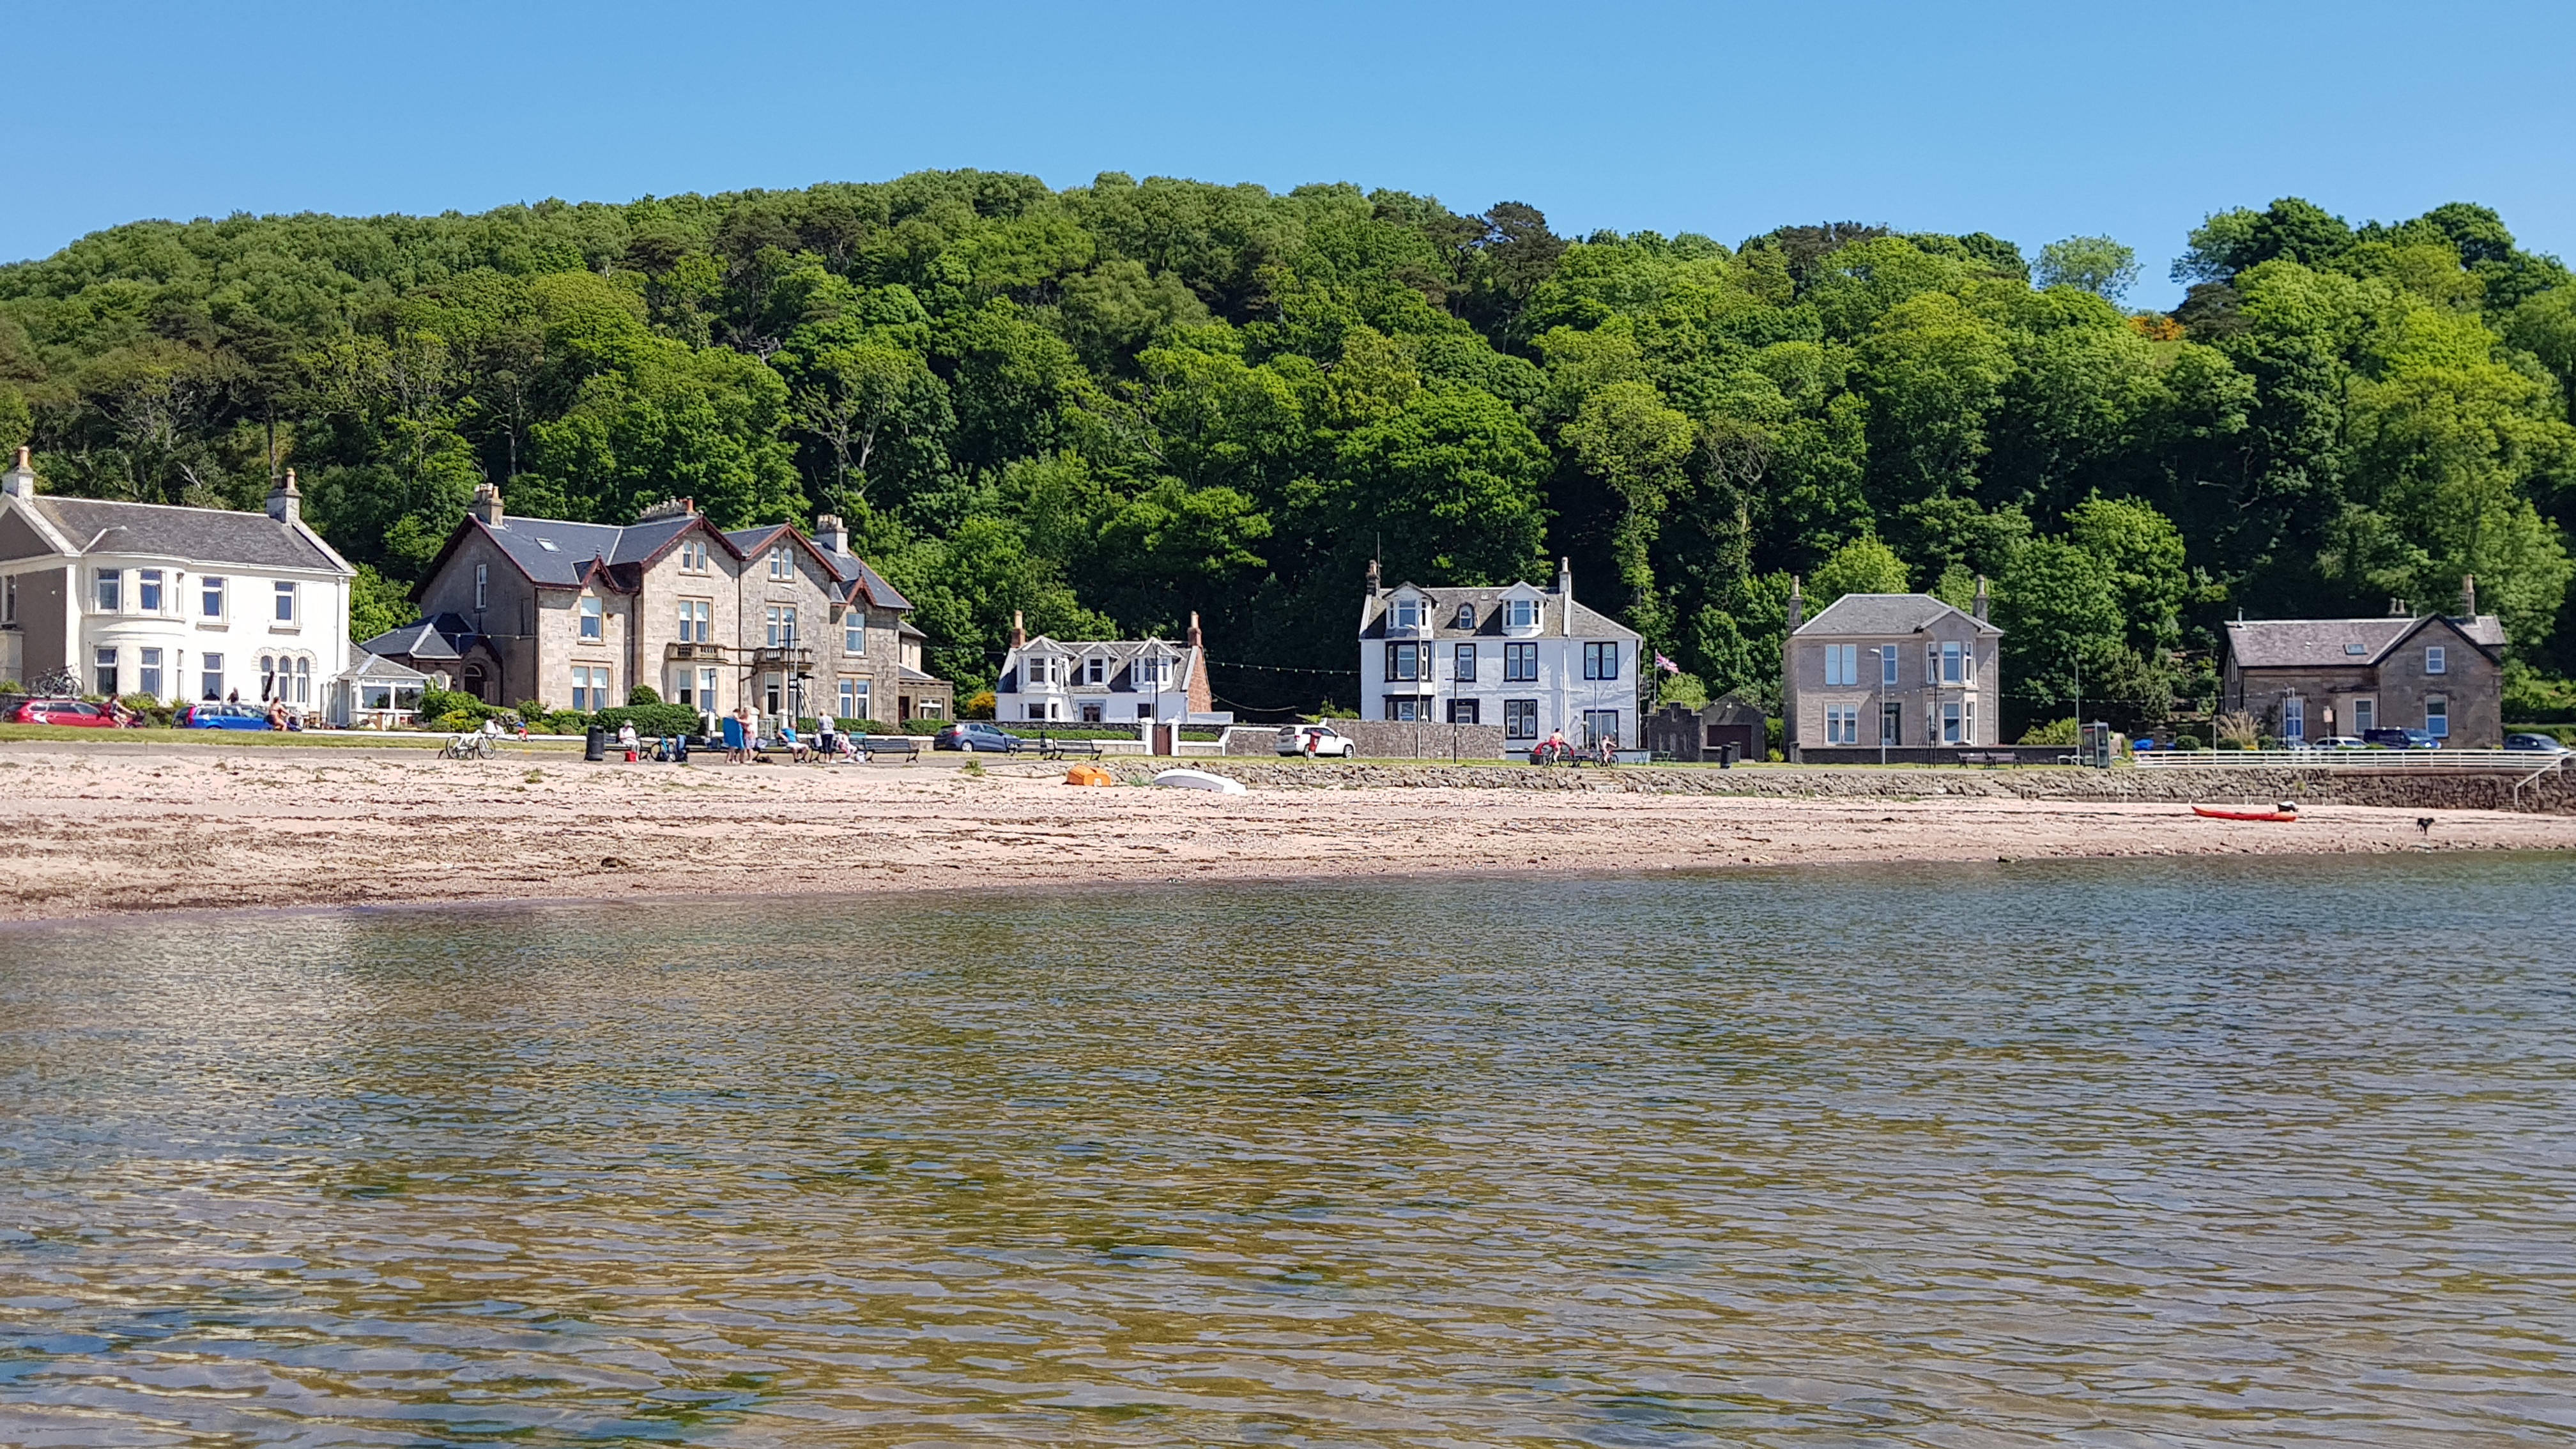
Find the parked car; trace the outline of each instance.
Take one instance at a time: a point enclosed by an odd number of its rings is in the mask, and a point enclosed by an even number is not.
[[[1276,751],[1279,756],[1301,756],[1309,753],[1309,741],[1314,757],[1355,758],[1356,743],[1325,724],[1300,724],[1282,727],[1277,734]]]
[[[2549,754],[2570,754],[2569,746],[2550,735],[2533,733],[2514,733],[2505,737],[2504,748],[2509,751],[2524,751]]]
[[[77,727],[114,728],[116,723],[105,706],[72,699],[29,698],[12,711],[9,723],[44,724]]]
[[[2367,745],[2398,749],[2438,749],[2443,747],[2442,740],[2422,729],[2396,728],[2382,728],[2366,731],[2362,739]]]
[[[254,705],[218,702],[203,702],[190,706],[179,713],[176,722],[178,727],[192,729],[267,730],[271,728],[266,709]]]
[[[979,721],[958,721],[945,726],[932,736],[933,750],[950,751],[1008,753],[1012,747],[1012,737],[993,724]]]
[[[2316,749],[2359,749],[2367,747],[2363,738],[2346,736],[2329,736],[2308,742],[2305,748]]]

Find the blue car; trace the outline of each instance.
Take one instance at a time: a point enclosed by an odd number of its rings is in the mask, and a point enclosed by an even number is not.
[[[2443,747],[2443,741],[2425,730],[2402,728],[2376,728],[2364,732],[2363,739],[2368,745],[2396,749],[2438,749]]]
[[[189,706],[177,718],[178,727],[196,729],[216,729],[265,731],[271,728],[267,711],[255,705],[215,702],[205,702]]]

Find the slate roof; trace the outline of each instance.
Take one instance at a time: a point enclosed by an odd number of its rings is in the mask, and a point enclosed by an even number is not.
[[[626,546],[624,535],[646,529],[658,529],[662,543],[679,529],[650,524],[626,527],[507,516],[497,525],[469,519],[469,526],[478,527],[538,585],[571,588],[580,586],[595,562],[638,562],[650,552]],[[669,520],[685,528],[689,519]]]
[[[443,612],[433,618],[416,621],[362,642],[359,647],[372,654],[421,660],[459,660],[475,638],[474,628],[462,615]]]
[[[398,683],[427,683],[428,675],[371,652],[362,652],[352,667],[336,677],[343,681],[394,681]]]
[[[1844,594],[1793,631],[1793,636],[1892,636],[1913,634],[1952,614],[1971,624],[1978,632],[2000,636],[2003,630],[1931,595],[1918,593]]]
[[[1079,687],[1115,693],[1137,693],[1133,663],[1151,648],[1181,661],[1159,688],[1159,692],[1187,691],[1197,668],[1201,651],[1181,641],[1150,638],[1143,640],[1092,640],[1058,641],[1043,635],[1031,638],[1012,654],[994,688],[998,694],[1018,694],[1021,690],[1018,658],[1042,649],[1056,651],[1079,661],[1099,654],[1111,661],[1101,685]]]
[[[1536,591],[1546,604],[1541,633],[1546,636],[1640,640],[1643,636],[1556,590],[1520,583],[1502,586],[1459,586],[1432,588],[1405,583],[1365,600],[1360,640],[1385,638],[1386,617],[1396,593],[1407,589],[1430,600],[1431,637],[1504,636],[1502,601],[1515,592]],[[1475,624],[1463,631],[1454,622],[1462,603],[1474,609]]]
[[[846,584],[842,597],[846,600],[862,601],[884,609],[908,611],[913,608],[911,602],[862,559],[848,552],[836,552],[818,549]]]
[[[264,513],[39,495],[21,501],[55,528],[79,553],[131,553],[184,558],[206,564],[344,572],[347,566],[304,532]]]
[[[2435,617],[2382,616],[2373,618],[2310,620],[2240,620],[2227,622],[2231,661],[2239,668],[2322,668],[2375,666],[2413,635],[2436,622]],[[2498,617],[2482,614],[2473,619],[2442,619],[2472,643],[2492,651],[2501,649],[2507,642]]]

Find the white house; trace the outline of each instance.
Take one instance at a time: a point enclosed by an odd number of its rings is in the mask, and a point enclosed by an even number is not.
[[[271,492],[264,514],[41,495],[25,448],[0,477],[0,675],[28,686],[67,670],[85,693],[153,696],[169,703],[238,696],[245,701],[279,699],[299,709],[322,710],[331,684],[352,662],[348,633],[351,566],[299,518],[300,499],[291,470]]]
[[[1056,641],[1046,637],[1029,638],[1015,613],[1010,647],[995,687],[997,723],[1025,721],[1083,725],[1232,723],[1232,713],[1214,710],[1198,616],[1193,612],[1183,643],[1154,638],[1132,641]]]
[[[1637,741],[1641,680],[1638,659],[1641,636],[1574,600],[1569,560],[1563,561],[1552,589],[1519,582],[1503,587],[1382,587],[1377,564],[1372,563],[1359,628],[1362,718],[1503,726],[1508,748],[1523,749],[1561,730],[1568,740],[1585,746],[1605,738],[1624,748]]]

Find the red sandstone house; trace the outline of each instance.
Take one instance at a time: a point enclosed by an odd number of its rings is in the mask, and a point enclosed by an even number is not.
[[[2400,607],[2380,618],[2309,620],[2240,620],[2229,623],[2222,709],[2257,717],[2266,733],[2289,742],[2360,736],[2377,728],[2422,729],[2452,748],[2496,748],[2502,745],[2501,670],[2507,641],[2497,616],[2476,613],[2473,579],[2465,581],[2460,616],[2416,616]]]

